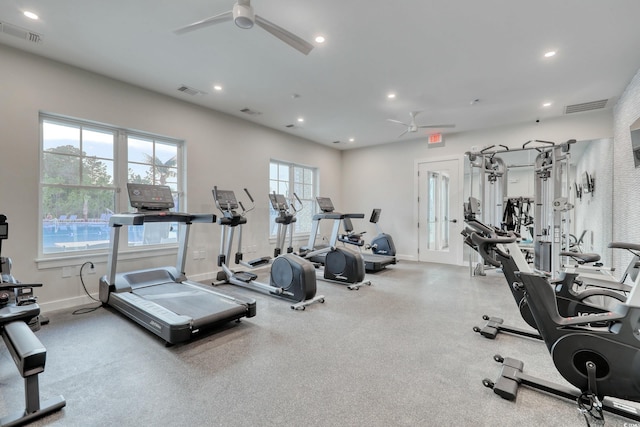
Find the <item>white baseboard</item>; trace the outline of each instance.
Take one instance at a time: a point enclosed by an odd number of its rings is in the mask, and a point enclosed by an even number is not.
[[[42,313],[64,310],[76,307],[93,303],[97,305],[97,302],[93,300],[86,295],[64,299],[48,302],[38,302]],[[98,297],[98,293],[92,294],[95,299],[99,299]]]
[[[412,255],[398,254],[397,253],[396,258],[397,260],[402,261],[417,261],[416,257]]]

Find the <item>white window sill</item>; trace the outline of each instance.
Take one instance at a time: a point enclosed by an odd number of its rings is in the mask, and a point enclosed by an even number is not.
[[[63,255],[56,254],[55,256],[46,257],[46,256],[35,259],[36,266],[38,270],[58,268],[80,265],[85,262],[102,263],[107,263],[108,251],[101,251],[99,252],[85,252],[76,254],[70,253]],[[154,258],[159,256],[176,255],[178,247],[175,244],[170,246],[141,248],[129,248],[118,253],[118,260],[128,260],[148,258]]]

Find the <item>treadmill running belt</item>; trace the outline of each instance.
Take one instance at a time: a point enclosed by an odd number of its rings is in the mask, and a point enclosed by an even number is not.
[[[175,313],[193,318],[193,323],[195,327],[203,324],[214,323],[218,320],[223,321],[233,318],[236,312],[239,318],[246,312],[246,307],[230,299],[220,298],[219,294],[211,292],[206,289],[194,284],[171,282],[137,289],[133,293],[166,308]]]

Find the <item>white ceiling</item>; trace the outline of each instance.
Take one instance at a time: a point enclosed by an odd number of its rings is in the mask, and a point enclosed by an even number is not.
[[[386,119],[409,121],[409,111],[421,111],[417,124],[456,123],[455,129],[440,129],[444,134],[562,116],[565,106],[609,98],[606,108],[611,108],[640,66],[640,0],[546,0],[526,1],[502,0],[252,0],[254,12],[316,45],[307,57],[258,27],[243,31],[230,21],[178,36],[172,30],[231,9],[235,0],[8,0],[0,2],[0,21],[41,34],[43,43],[36,44],[0,32],[0,43],[28,51],[321,143],[343,149],[426,137],[427,129],[398,138],[405,128]],[[182,84],[207,93],[191,96],[176,90]],[[41,17],[34,22],[21,14],[28,9]],[[320,33],[328,40],[320,46],[313,39]],[[239,111],[245,107],[262,114],[249,116]],[[551,59],[542,55],[551,49],[559,52]],[[398,93],[395,100],[386,99],[389,92]],[[223,85],[223,91],[213,91],[213,84]],[[295,120],[301,116],[306,120],[301,125]],[[551,107],[541,107],[546,101],[553,103]]]

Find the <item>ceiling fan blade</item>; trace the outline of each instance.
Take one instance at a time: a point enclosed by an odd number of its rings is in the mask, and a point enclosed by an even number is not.
[[[436,125],[426,125],[418,126],[418,128],[454,128],[455,126],[455,124],[438,124]]]
[[[233,17],[233,11],[229,11],[193,23],[179,28],[173,31],[175,34],[179,35],[202,28],[212,25],[217,24],[222,22],[231,21]]]
[[[394,123],[400,124],[409,127],[407,126],[411,126],[410,125],[397,120],[391,119],[387,119],[387,121]]]
[[[400,134],[397,138],[400,138],[404,135],[408,133],[408,130],[406,130]]]
[[[267,20],[255,14],[255,23],[263,29],[300,52],[306,55],[315,47],[306,41],[290,32]]]

